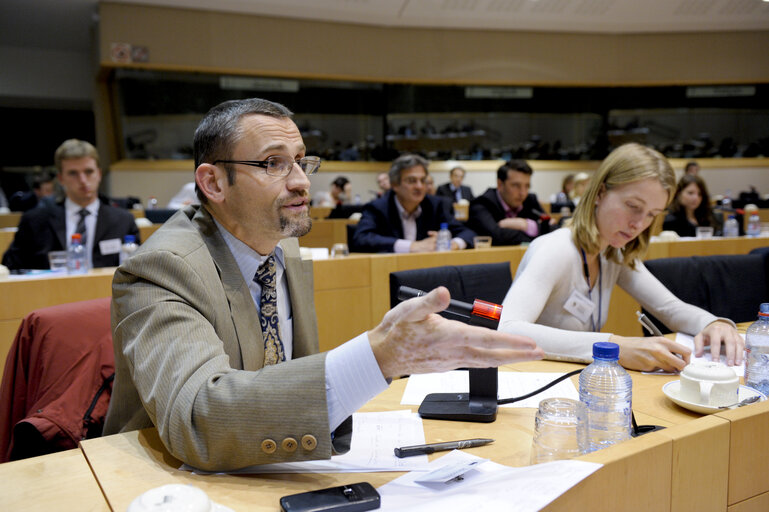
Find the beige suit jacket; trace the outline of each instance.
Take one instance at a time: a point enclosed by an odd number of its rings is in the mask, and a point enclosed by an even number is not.
[[[179,211],[147,241],[133,257],[117,270],[113,282],[112,322],[116,364],[114,388],[104,430],[105,434],[156,426],[166,447],[174,456],[191,465],[205,470],[228,470],[256,464],[326,458],[332,454],[325,386],[325,354],[318,354],[317,328],[314,307],[311,262],[300,260],[297,239],[282,240],[293,315],[293,360],[263,368],[263,342],[257,309],[236,262],[206,209],[192,205]]]

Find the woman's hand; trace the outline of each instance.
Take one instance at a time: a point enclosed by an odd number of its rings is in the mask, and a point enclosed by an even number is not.
[[[719,361],[720,357],[721,345],[725,347],[726,358],[728,366],[738,365],[742,364],[745,345],[744,341],[735,328],[730,323],[718,320],[711,323],[707,326],[698,334],[694,337],[695,350],[695,354],[698,358],[703,355],[705,345],[709,344],[713,361]]]
[[[620,348],[620,356],[619,361],[622,366],[628,369],[644,371],[652,371],[658,368],[670,372],[676,372],[682,370],[689,362],[691,353],[690,349],[664,337],[625,337],[612,335],[609,341],[618,344]]]

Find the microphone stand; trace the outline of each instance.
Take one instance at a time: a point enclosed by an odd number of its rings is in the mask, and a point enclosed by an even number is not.
[[[418,410],[421,417],[431,419],[479,422],[489,423],[495,421],[497,413],[498,389],[498,368],[469,368],[469,393],[431,393],[426,396]],[[501,315],[501,306],[477,299],[471,304],[452,299],[445,316],[473,325],[496,329]],[[399,301],[424,295],[423,291],[401,285],[398,291]]]

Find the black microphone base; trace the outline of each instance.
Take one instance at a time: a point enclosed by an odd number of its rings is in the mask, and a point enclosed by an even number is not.
[[[433,393],[426,396],[418,410],[421,417],[431,419],[478,422],[490,423],[495,421],[497,413],[497,398],[479,397],[474,396],[471,401],[469,393]]]

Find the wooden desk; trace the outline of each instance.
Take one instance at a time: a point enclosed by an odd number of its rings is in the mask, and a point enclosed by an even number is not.
[[[9,213],[0,214],[0,228],[13,228],[17,227],[21,217],[23,213],[19,212],[13,212]]]
[[[4,228],[0,229],[0,255],[5,253],[13,241],[16,233],[16,227],[12,228]]]
[[[752,501],[761,505],[769,495],[769,444],[755,438],[765,437],[759,429],[769,428],[769,401],[706,417],[679,408],[662,395],[661,388],[664,383],[677,377],[653,376],[631,372],[634,383],[634,409],[639,423],[654,423],[668,428],[583,456],[582,460],[601,462],[604,466],[544,509],[548,511],[575,510],[647,510],[680,512],[765,510],[750,507]],[[151,488],[170,483],[187,483],[201,488],[215,501],[236,510],[277,510],[279,497],[288,494],[360,481],[369,481],[377,488],[403,473],[368,473],[237,475],[196,475],[176,469],[182,464],[170,455],[160,441],[155,428],[83,441],[81,446],[111,507],[123,511],[135,497]],[[495,444],[469,450],[474,454],[510,466],[528,466],[535,410],[530,408],[500,408],[497,421],[487,424],[424,420],[426,442],[436,442],[476,436],[496,438]],[[363,407],[362,411],[379,411],[411,408],[399,404],[405,384],[404,379],[394,381],[390,388]],[[514,371],[566,371],[583,365],[543,361],[518,364],[505,368]],[[445,453],[430,455],[433,460]]]
[[[79,448],[66,451],[28,459],[0,464],[0,509],[7,511],[39,511],[43,512],[56,511],[109,511],[110,509],[86,460],[83,453]]]

